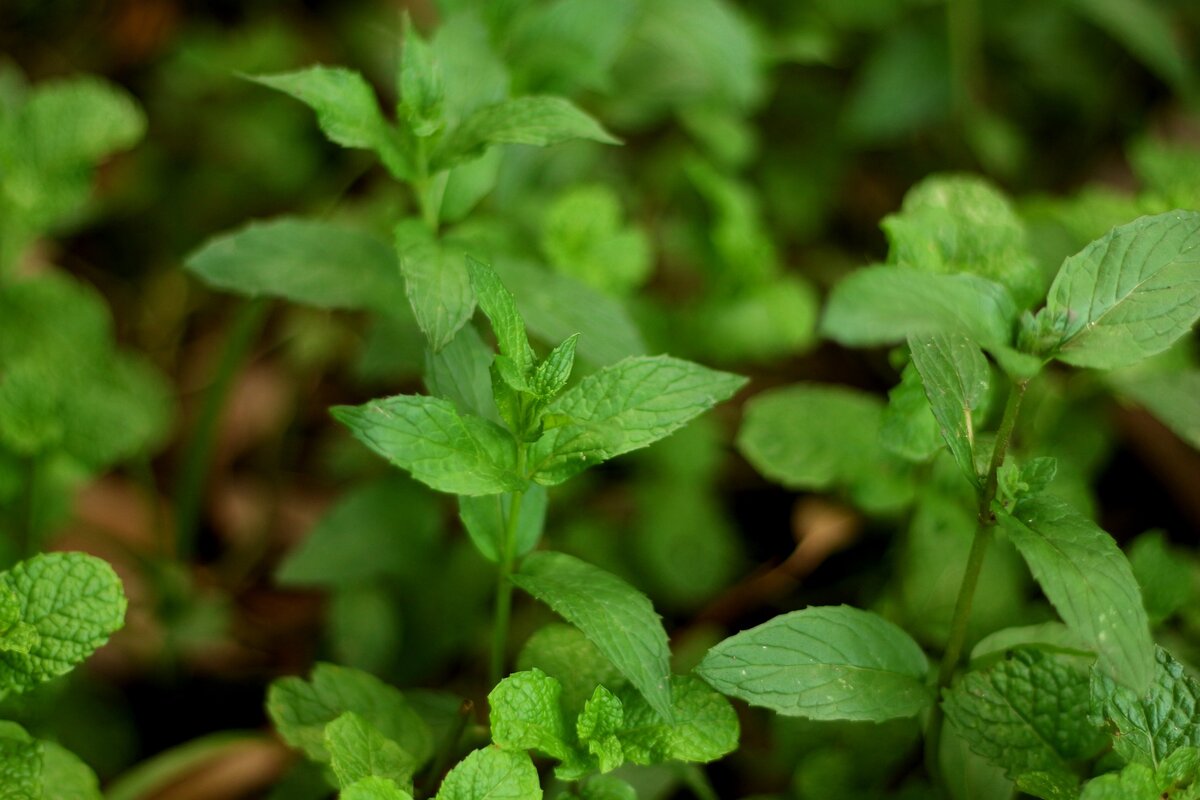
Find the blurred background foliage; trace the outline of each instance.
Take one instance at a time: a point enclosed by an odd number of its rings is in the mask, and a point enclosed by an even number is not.
[[[428,687],[428,705],[456,709],[459,696],[482,702],[492,571],[472,547],[450,503],[387,469],[328,420],[327,406],[420,388],[424,340],[402,298],[382,312],[235,298],[197,282],[181,266],[205,241],[256,220],[299,215],[383,236],[420,209],[367,153],[330,145],[301,104],[239,77],[326,63],[362,70],[389,108],[405,11],[442,58],[450,98],[552,93],[568,96],[624,141],[620,148],[579,141],[543,150],[509,144],[452,175],[440,213],[457,234],[487,244],[542,343],[586,325],[579,355],[594,367],[633,352],[667,352],[751,375],[753,391],[809,379],[885,394],[900,378],[887,351],[852,352],[819,340],[816,323],[823,293],[850,269],[883,259],[923,217],[901,199],[931,172],[975,172],[1014,198],[994,213],[1031,246],[1031,281],[1045,283],[1063,258],[1121,221],[1175,207],[1200,208],[1200,6],[1191,0],[396,0],[218,0],[5,0],[0,15],[0,273],[41,278],[0,292],[0,520],[5,564],[36,547],[86,548],[115,562],[133,600],[128,627],[85,671],[4,706],[9,717],[72,748],[108,779],[173,746],[221,731],[250,731],[173,750],[175,775],[204,762],[206,777],[137,797],[321,797],[310,775],[263,734],[262,687],[321,658],[366,669],[404,687]],[[902,477],[842,492],[786,492],[760,478],[730,447],[740,412],[731,404],[657,447],[588,474],[555,494],[546,528],[553,543],[631,580],[666,616],[681,669],[727,631],[809,603],[849,602],[886,611],[934,646],[942,641],[957,578],[944,574],[958,506],[927,498],[909,512]],[[1193,555],[1180,549],[1200,527],[1200,433],[1188,418],[1166,429],[1144,411],[1162,397],[1131,375],[1108,387],[1087,375],[1052,376],[1028,399],[1030,435],[1059,457],[1071,493],[1123,541],[1156,527],[1130,551],[1150,576],[1176,561],[1181,594],[1154,601],[1178,654],[1200,658]],[[898,797],[918,741],[911,725],[819,727],[747,714],[743,750],[710,771],[722,797]],[[978,616],[982,631],[1028,617],[1024,571],[1001,550],[985,578],[1000,586]],[[648,767],[631,779],[645,799],[712,790],[690,772]],[[77,429],[38,431],[20,423],[30,403],[49,403]],[[550,618],[523,605],[513,641],[522,642]],[[1195,338],[1168,356],[1195,367]],[[91,89],[62,81],[87,74],[112,82]]]

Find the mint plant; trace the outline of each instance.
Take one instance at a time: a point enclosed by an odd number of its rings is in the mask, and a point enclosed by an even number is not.
[[[920,643],[884,614],[847,607],[813,607],[785,614],[712,647],[696,673],[718,690],[781,714],[817,720],[886,720],[921,716],[928,773],[956,798],[994,791],[996,779],[1041,798],[1075,797],[1109,745],[1119,758],[1098,769],[1124,770],[1085,782],[1082,797],[1187,796],[1196,778],[1188,693],[1170,694],[1189,679],[1167,651],[1155,647],[1141,589],[1128,558],[1090,516],[1054,494],[1057,463],[1020,419],[1023,398],[1040,382],[1059,379],[1053,363],[1105,371],[1125,369],[1177,346],[1200,316],[1200,213],[1176,210],[1121,225],[1064,261],[1046,292],[1020,223],[1002,196],[978,180],[936,176],[911,191],[900,214],[883,222],[892,246],[888,264],[861,269],[834,287],[821,326],[833,340],[856,346],[905,344],[903,379],[886,404],[848,389],[802,385],[766,392],[750,402],[738,446],[759,471],[792,487],[843,490],[869,513],[891,517],[913,507],[910,548],[930,511],[945,506],[944,545],[920,557],[962,559],[946,569],[957,588],[943,627],[923,625],[923,637],[940,648],[940,662],[932,667]],[[1014,549],[1064,624],[1021,627],[1021,578],[1011,570]],[[979,609],[1005,630],[979,629],[971,613],[981,584],[989,587],[987,603],[1015,592],[1008,607]],[[1169,734],[1148,716],[1183,715]],[[965,766],[962,759],[983,759],[1005,777]],[[967,644],[988,634],[966,664]]]

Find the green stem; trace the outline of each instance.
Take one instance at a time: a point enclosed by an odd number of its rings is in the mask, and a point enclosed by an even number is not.
[[[207,388],[197,425],[187,446],[176,489],[176,557],[182,560],[188,560],[193,553],[201,499],[211,459],[217,425],[238,368],[241,364],[260,330],[269,306],[265,299],[256,298],[239,307],[212,384]]]
[[[493,687],[504,676],[504,665],[512,603],[513,585],[510,579],[515,559],[516,533],[524,492],[517,492],[512,495],[501,556],[496,594],[495,619],[489,676]]]
[[[440,215],[441,196],[443,189],[439,191],[437,180],[428,174],[429,163],[426,140],[422,138],[416,138],[417,177],[412,182],[413,189],[416,196],[422,219],[426,225],[435,235],[439,231]]]
[[[952,89],[952,98],[954,111],[960,122],[965,122],[976,99],[980,80],[981,27],[978,0],[947,0],[947,21]]]
[[[962,655],[966,640],[974,596],[996,522],[992,507],[998,489],[998,471],[1003,464],[1009,447],[1027,382],[1021,381],[1014,384],[1009,393],[983,485],[979,494],[978,523],[955,605],[947,644],[938,670],[935,701],[927,724],[926,741],[926,765],[931,776],[937,775],[937,756],[944,719],[940,704],[940,697],[943,690],[949,686]]]

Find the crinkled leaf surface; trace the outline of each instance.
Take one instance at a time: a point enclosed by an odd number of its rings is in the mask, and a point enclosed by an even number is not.
[[[1200,211],[1176,211],[1140,219],[1117,228],[1065,260],[1050,289],[1042,323],[1053,332],[1052,355],[1072,365],[1107,369],[1131,364],[1162,351],[1188,332],[1200,315]]]
[[[562,417],[564,423],[547,431],[530,449],[529,460],[535,481],[547,485],[557,484],[590,466],[650,444],[672,433],[695,417],[731,396],[746,383],[744,378],[667,356],[629,358],[592,374],[548,405],[548,413]]]
[[[0,800],[42,800],[42,774],[43,766],[42,743],[29,736],[19,725],[9,722],[0,722]]]
[[[511,674],[494,687],[488,696],[492,740],[499,746],[516,750],[537,750],[560,760],[567,760],[571,755],[566,725],[560,703],[562,688],[558,681],[538,669]]]
[[[359,440],[397,466],[410,472],[415,479],[440,491],[464,495],[481,495],[520,491],[526,484],[517,476],[516,445],[512,436],[497,424],[472,415],[460,415],[450,401],[419,395],[401,395],[373,401],[358,407],[342,406],[332,408],[332,414],[350,429]]]
[[[598,685],[617,687],[623,680],[620,672],[577,627],[561,623],[552,623],[539,629],[527,641],[518,656],[518,668],[524,670],[537,668],[557,679],[563,687],[563,706],[571,713],[579,713]]]
[[[367,777],[345,788],[339,795],[339,800],[412,800],[411,794],[398,787],[394,781],[381,777]]]
[[[317,664],[308,682],[298,677],[286,677],[272,682],[267,697],[267,709],[274,725],[286,742],[302,750],[314,761],[329,762],[331,755],[325,744],[325,727],[347,712],[353,712],[372,725],[385,737],[394,741],[411,756],[415,767],[423,764],[432,756],[433,740],[429,727],[408,703],[399,691],[369,674],[361,671],[329,664]]]
[[[644,595],[618,577],[569,555],[551,552],[537,552],[528,556],[512,580],[521,588],[546,604],[582,631],[645,698],[658,714],[669,720],[672,714],[668,639],[660,618]]]
[[[1070,783],[1077,783],[1073,765],[1098,754],[1105,745],[1105,736],[1088,719],[1089,693],[1086,663],[1077,658],[1051,655],[1038,650],[1021,648],[983,670],[971,670],[945,694],[943,704],[947,718],[974,751],[1005,770],[1013,781],[1030,772],[1046,772],[1065,776]]]
[[[576,720],[576,733],[579,741],[595,759],[595,768],[604,774],[622,765],[625,758],[624,746],[618,736],[624,724],[624,705],[621,700],[604,686],[597,686]],[[630,696],[648,709],[644,699],[630,691]],[[657,720],[657,715],[651,710]]]
[[[1030,570],[1062,618],[1098,654],[1100,668],[1109,676],[1136,691],[1143,691],[1153,678],[1154,648],[1138,586],[1127,559],[1110,536],[1061,500],[1048,495],[1027,498],[1015,505],[1011,514],[1000,512],[1000,523],[1029,566]]]
[[[977,345],[961,334],[936,334],[923,337],[910,337],[908,341],[913,363],[918,371],[933,413],[938,422],[941,435],[960,468],[973,484],[979,486],[979,478],[975,468],[975,438],[972,412],[980,406],[987,396],[990,374],[987,360]]]
[[[973,275],[931,273],[906,267],[873,266],[855,271],[835,286],[828,299],[821,325],[822,334],[847,346],[874,346],[899,342],[907,337],[943,333],[964,334],[983,346],[1010,344],[1017,307],[1003,286]]]
[[[253,222],[237,230],[214,237],[185,259],[186,269],[212,286],[252,297],[260,296],[277,297],[321,308],[371,309],[385,313],[395,313],[395,309],[406,302],[396,256],[385,240],[371,234],[324,221],[285,217],[263,222]]]
[[[81,553],[46,553],[19,563],[0,576],[0,583],[20,599],[20,621],[37,629],[37,641],[27,652],[11,651],[0,652],[0,692],[20,692],[70,671],[106,642],[110,635],[122,627],[127,604],[120,579],[106,561]]]
[[[470,754],[451,770],[444,780],[434,800],[540,800],[542,796],[537,770],[526,753],[489,747]]]
[[[357,713],[347,711],[324,727],[324,745],[330,756],[330,763],[341,787],[345,788],[365,778],[375,776],[391,780],[399,787],[411,789],[412,777],[417,765],[414,758],[398,744],[385,736],[373,725]]]
[[[1156,768],[1179,747],[1200,747],[1200,686],[1166,650],[1156,648],[1153,681],[1147,690],[1140,694],[1118,684],[1099,670],[1093,672],[1091,687],[1092,713],[1106,724],[1112,734],[1114,750],[1128,761]]]
[[[929,663],[919,646],[904,631],[876,614],[845,606],[813,607],[783,615],[723,641],[710,650],[695,672],[720,692],[786,715],[823,720],[845,719],[878,721],[915,715],[931,705],[933,696],[925,681]]]
[[[719,759],[737,748],[740,730],[736,713],[727,699],[696,677],[675,675],[672,679],[673,722],[665,721],[640,697],[627,688],[620,693],[624,711],[619,737],[626,759],[638,764],[654,764],[675,761],[705,763]]]

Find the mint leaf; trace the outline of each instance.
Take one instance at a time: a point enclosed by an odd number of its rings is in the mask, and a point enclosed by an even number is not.
[[[254,222],[235,231],[214,237],[185,259],[185,268],[211,286],[249,296],[279,297],[299,303],[324,308],[372,309],[392,315],[405,301],[403,283],[399,278],[396,256],[385,242],[372,235],[326,222],[285,217],[265,222]]]
[[[431,349],[436,353],[444,348],[471,317],[475,306],[462,248],[450,240],[437,240],[426,226],[415,220],[408,220],[398,224],[394,231],[395,245],[409,303],[419,326],[428,339]]]
[[[1034,577],[1065,622],[1097,653],[1100,669],[1123,684],[1140,692],[1149,685],[1153,674],[1154,649],[1140,592],[1127,560],[1110,536],[1064,502],[1051,496],[1039,496],[1026,499],[1014,506],[1012,513],[999,512],[1000,523],[1029,566]]]
[[[399,788],[395,782],[383,777],[367,777],[349,786],[345,787],[339,795],[339,800],[412,800],[411,794]]]
[[[1190,603],[1196,594],[1195,564],[1188,554],[1168,543],[1162,531],[1149,531],[1136,537],[1128,546],[1128,556],[1133,573],[1141,589],[1147,613],[1153,626],[1171,617]]]
[[[666,356],[629,358],[590,375],[547,406],[547,413],[563,420],[562,424],[547,431],[531,448],[529,459],[534,480],[545,485],[555,485],[591,466],[628,452],[645,447],[672,433],[698,415],[731,396],[746,383],[745,378]]]
[[[579,333],[578,355],[595,365],[608,365],[629,356],[645,354],[646,347],[636,326],[621,302],[571,277],[548,271],[528,262],[511,259],[497,260],[495,266],[505,284],[516,296],[519,309],[531,334],[546,342],[559,342],[574,334]]]
[[[374,776],[391,780],[396,786],[405,788],[411,791],[412,779],[417,764],[414,758],[398,744],[385,736],[373,725],[357,713],[348,711],[329,723],[324,730],[324,746],[330,757],[330,763],[340,786],[345,789],[366,778]]]
[[[537,367],[531,381],[531,386],[535,394],[544,399],[551,399],[562,392],[570,378],[574,365],[575,353],[579,334],[573,334],[555,347]]]
[[[875,614],[846,606],[814,607],[782,615],[713,646],[695,672],[720,692],[786,715],[822,720],[844,719],[879,721],[918,714],[932,703],[933,696],[925,681],[929,663],[918,645],[900,628]]]
[[[67,673],[107,642],[110,635],[122,627],[127,604],[120,579],[106,561],[80,553],[46,553],[19,563],[0,576],[0,588],[17,596],[20,606],[19,621],[35,629],[37,637],[26,652],[11,650],[0,652],[0,693],[23,692],[43,682]]]
[[[325,727],[347,712],[354,712],[411,756],[414,769],[424,764],[433,754],[433,740],[429,727],[408,703],[399,691],[367,673],[358,670],[322,663],[313,668],[309,682],[295,676],[278,679],[271,684],[267,696],[267,711],[274,725],[285,742],[304,751],[311,760],[328,763],[332,758],[325,741]]]
[[[460,496],[458,502],[460,517],[473,543],[482,555],[493,563],[499,563],[512,499],[511,493],[478,497]],[[523,496],[517,523],[514,553],[519,557],[533,550],[542,536],[548,500],[548,494],[544,487],[532,484]]]
[[[1038,650],[1021,648],[1012,651],[1003,659],[982,670],[972,670],[944,694],[943,706],[947,718],[974,751],[1005,770],[1008,777],[1015,780],[1029,773],[1043,772],[1066,777],[1069,782],[1078,784],[1073,766],[1098,754],[1106,746],[1105,737],[1088,719],[1089,693],[1087,673],[1076,660],[1051,655]]]
[[[596,775],[588,778],[579,785],[579,794],[582,800],[637,800],[637,792],[632,786],[623,780],[609,775]]]
[[[619,694],[625,711],[618,736],[626,759],[634,763],[648,765],[675,761],[706,763],[723,757],[737,748],[740,730],[737,715],[729,701],[696,676],[672,676],[673,721],[666,722],[644,700],[627,689]]]
[[[572,139],[587,139],[607,144],[620,144],[620,140],[612,136],[594,119],[564,98],[549,96],[527,96],[508,100],[478,109],[450,134],[434,157],[433,171],[445,169],[480,153],[486,146],[501,143],[548,146]]]
[[[418,395],[401,395],[373,401],[358,407],[340,406],[330,409],[333,416],[352,430],[356,438],[392,463],[410,472],[415,479],[440,491],[464,495],[482,495],[523,490],[525,483],[516,473],[516,445],[512,435],[496,424],[472,415],[459,415],[450,401]]]
[[[889,391],[888,402],[883,412],[878,439],[884,449],[909,461],[926,461],[939,451],[942,447],[939,425],[931,410],[920,375],[915,365],[910,360],[901,373],[901,382]]]
[[[1024,646],[1034,647],[1039,650],[1060,652],[1075,655],[1090,655],[1087,643],[1076,633],[1061,622],[1052,621],[1032,625],[1006,628],[996,631],[981,639],[972,650],[970,658],[973,663],[996,657],[1008,650]]]
[[[40,173],[53,175],[70,173],[91,166],[110,153],[130,148],[141,139],[146,127],[146,118],[136,101],[127,91],[107,81],[91,76],[77,76],[43,82],[38,85],[17,115],[17,140],[29,148],[29,157]]]
[[[511,674],[494,687],[488,696],[492,740],[500,747],[515,750],[536,750],[565,762],[572,756],[572,749],[568,743],[567,730],[560,704],[562,688],[558,681],[538,669]]]
[[[566,554],[549,552],[530,554],[512,579],[515,584],[547,605],[581,630],[646,699],[657,713],[669,721],[672,716],[668,638],[659,617],[646,597],[620,578]]]
[[[617,686],[623,679],[619,671],[579,629],[567,624],[555,623],[542,627],[529,638],[518,655],[518,668],[524,670],[538,668],[558,680],[563,688],[562,702],[565,709],[572,713],[579,713],[598,685]]]
[[[526,753],[488,747],[470,754],[448,773],[434,800],[541,800],[542,796],[537,770]]]
[[[963,334],[983,346],[1006,345],[1010,343],[1016,308],[1012,298],[1002,286],[977,276],[964,274],[945,275],[926,272],[906,267],[874,266],[857,270],[837,284],[829,296],[821,323],[822,334],[844,345],[860,347],[897,343],[907,337],[944,333]]]
[[[1079,796],[1079,800],[1161,800],[1163,794],[1159,789],[1153,771],[1141,764],[1129,764],[1120,773],[1103,775],[1088,782]]]
[[[376,152],[389,171],[397,178],[403,180],[411,179],[415,173],[409,157],[401,148],[395,130],[384,120],[374,91],[360,73],[343,67],[315,66],[281,74],[248,76],[250,80],[291,95],[316,111],[319,126],[330,140],[344,147],[366,149]]]
[[[441,71],[433,49],[421,36],[406,13],[404,20],[404,38],[398,83],[400,90],[399,114],[408,124],[415,135],[424,138],[435,134],[442,127],[442,105],[444,94]]]
[[[94,771],[77,756],[54,742],[42,741],[42,771],[43,793],[44,800],[103,800],[97,776]]]
[[[637,228],[624,226],[620,201],[614,190],[604,185],[594,185],[571,190],[558,198],[547,212],[540,244],[548,259],[558,271],[572,276],[602,291],[624,294],[645,282],[652,266],[650,245],[644,233]]]
[[[1049,291],[1046,308],[1038,314],[1041,329],[1048,333],[1051,355],[1074,366],[1108,369],[1128,365],[1163,351],[1187,333],[1200,315],[1200,212],[1176,211],[1140,219],[1115,229],[1065,260]]]
[[[490,346],[486,344],[473,325],[464,325],[444,348],[435,352],[430,348],[426,350],[424,381],[429,394],[452,401],[460,412],[473,414],[496,422],[500,421],[493,399],[490,374],[489,370],[494,354]]]
[[[589,753],[596,759],[597,767],[602,774],[621,766],[625,758],[624,748],[618,735],[621,731],[625,721],[624,706],[621,700],[603,685],[597,687],[576,720],[576,733],[580,743],[586,746]],[[656,721],[660,718],[638,694],[634,701],[645,707]]]
[[[471,285],[480,307],[488,318],[495,335],[500,353],[511,361],[523,377],[533,365],[534,355],[527,338],[525,325],[512,294],[504,285],[494,269],[489,265],[467,256],[466,263]]]
[[[11,651],[27,654],[38,643],[39,635],[35,627],[21,620],[22,608],[21,598],[13,591],[0,585],[0,651]]]
[[[9,722],[0,722],[0,800],[40,800],[43,796],[42,771],[42,744],[28,735],[19,725]]]
[[[977,346],[965,336],[938,334],[925,337],[910,337],[908,342],[913,362],[920,375],[932,411],[940,426],[941,435],[960,468],[973,485],[980,486],[980,480],[975,467],[975,439],[972,412],[980,407],[987,396],[990,372],[986,358]]]
[[[1200,684],[1186,673],[1183,666],[1162,648],[1156,648],[1153,681],[1144,692],[1139,693],[1118,684],[1098,670],[1093,671],[1091,687],[1091,709],[1096,718],[1104,723],[1112,734],[1113,749],[1128,761],[1155,768],[1180,747],[1200,747]]]
[[[887,216],[881,224],[890,244],[889,262],[941,274],[970,273],[994,281],[1008,288],[1019,307],[1026,308],[1042,298],[1045,287],[1041,269],[1027,249],[1024,226],[1007,197],[983,179],[968,175],[933,175],[921,181],[906,193],[900,213]]]
[[[1200,449],[1200,369],[1183,369],[1154,375],[1136,376],[1112,376],[1112,381],[1120,394],[1139,404],[1193,448]]]

